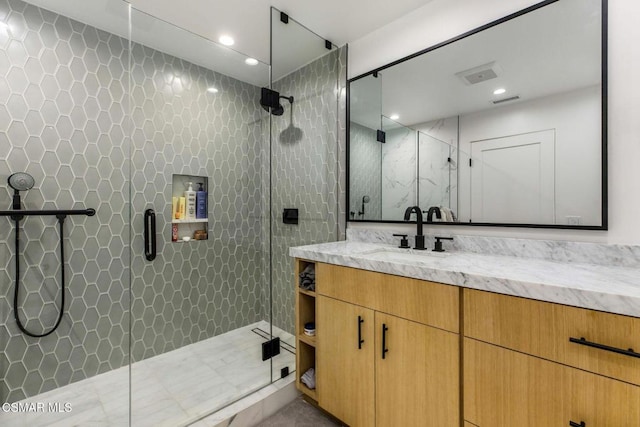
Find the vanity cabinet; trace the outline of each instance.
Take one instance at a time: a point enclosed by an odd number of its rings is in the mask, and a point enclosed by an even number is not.
[[[300,324],[312,318],[316,320],[317,336],[312,348],[302,344],[298,351],[309,355],[307,364],[315,363],[317,389],[311,395],[321,407],[350,426],[448,426],[483,427],[530,426],[639,427],[640,420],[640,318],[603,312],[328,264],[315,262],[316,291],[312,298],[302,294],[299,299]]]
[[[318,263],[316,267],[317,293],[317,338],[316,353],[318,402],[321,407],[351,426],[395,426],[400,425],[459,426],[459,290],[455,287],[383,274]]]
[[[636,427],[640,425],[640,388],[637,383],[640,372],[640,359],[610,350],[640,348],[640,319],[550,303],[468,289],[463,290],[464,319],[464,417],[467,422],[480,427],[516,425],[527,426],[555,425]],[[604,345],[606,349],[589,346],[584,342]]]

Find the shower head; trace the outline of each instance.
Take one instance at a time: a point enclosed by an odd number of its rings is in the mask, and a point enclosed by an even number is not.
[[[22,172],[12,174],[8,178],[8,183],[11,188],[14,189],[13,202],[13,210],[21,210],[21,204],[19,192],[29,190],[34,186],[35,182],[34,178],[30,174]]]
[[[8,178],[8,185],[16,191],[24,191],[29,190],[34,187],[35,182],[34,178],[30,175],[22,172],[12,174]]]
[[[260,104],[264,110],[276,116],[281,116],[284,112],[284,107],[280,103],[280,99],[287,99],[291,105],[295,101],[293,96],[288,97],[279,95],[279,92],[263,87],[261,89],[261,93]]]

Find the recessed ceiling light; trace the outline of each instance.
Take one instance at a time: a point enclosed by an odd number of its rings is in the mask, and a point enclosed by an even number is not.
[[[500,95],[505,93],[506,91],[506,89],[502,88],[498,88],[500,89],[496,89],[493,93],[495,95]]]
[[[248,57],[250,58],[246,58],[245,61],[246,64],[252,66],[258,65],[259,61],[257,59]]]
[[[397,114],[393,114],[389,117],[391,120],[395,120],[394,121],[399,119],[399,115]]]
[[[226,46],[230,46],[234,44],[234,40],[231,36],[227,35],[224,35],[219,38],[219,42],[224,45]]]
[[[212,93],[218,93],[218,89],[214,87],[209,87],[207,90],[207,92]]]

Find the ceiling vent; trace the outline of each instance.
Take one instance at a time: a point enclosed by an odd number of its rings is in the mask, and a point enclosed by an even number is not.
[[[456,76],[460,78],[466,85],[472,85],[484,82],[485,81],[491,80],[497,77],[501,74],[501,68],[494,62],[482,65],[466,70],[456,73]]]
[[[493,104],[498,104],[506,102],[513,101],[520,99],[520,97],[516,95],[511,97],[499,100],[495,100],[491,102],[493,102]]]

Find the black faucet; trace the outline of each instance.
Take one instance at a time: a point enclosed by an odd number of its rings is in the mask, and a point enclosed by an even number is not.
[[[414,249],[419,250],[425,250],[425,241],[423,233],[423,220],[422,213],[421,209],[417,206],[413,206],[406,209],[404,216],[404,221],[409,221],[412,212],[415,212],[417,216],[417,233],[415,236],[415,245]]]
[[[435,206],[431,206],[427,212],[427,218],[426,222],[428,223],[432,223],[433,221],[433,215],[435,212],[437,220],[442,218],[442,214],[440,208]]]

